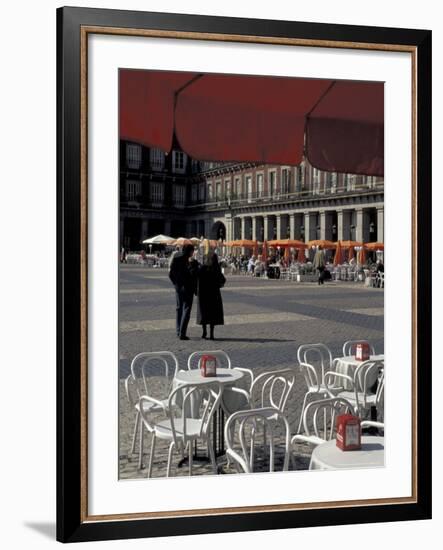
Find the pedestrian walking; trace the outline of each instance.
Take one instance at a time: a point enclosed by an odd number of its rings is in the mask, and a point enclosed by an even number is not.
[[[198,276],[197,293],[198,299],[197,324],[202,325],[202,339],[208,338],[207,331],[207,327],[209,324],[210,332],[209,339],[214,340],[214,329],[215,325],[223,325],[224,321],[223,304],[220,290],[224,285],[226,280],[221,271],[216,252],[209,251],[203,258],[203,262],[198,271]]]
[[[176,330],[177,336],[182,340],[190,340],[186,334],[192,308],[194,295],[196,292],[198,265],[197,261],[193,259],[194,249],[193,245],[185,245],[182,251],[175,254],[170,266],[169,277],[175,288],[176,294]]]
[[[324,284],[324,272],[326,263],[324,251],[321,246],[319,246],[315,254],[313,262],[313,268],[318,270],[318,284],[320,285]]]

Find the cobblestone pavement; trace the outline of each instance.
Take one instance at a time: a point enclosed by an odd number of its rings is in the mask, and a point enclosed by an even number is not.
[[[120,479],[146,477],[146,469],[137,470],[138,445],[134,456],[130,455],[131,441],[135,416],[127,401],[124,389],[124,380],[130,372],[130,361],[138,352],[168,350],[176,354],[181,368],[185,369],[188,356],[192,351],[221,349],[227,352],[235,366],[247,367],[257,373],[296,365],[296,354],[299,344],[322,342],[331,349],[333,356],[341,356],[342,345],[346,340],[367,339],[374,345],[377,353],[384,353],[384,320],[383,316],[384,300],[383,289],[367,288],[362,283],[330,282],[320,286],[315,283],[302,283],[254,278],[246,275],[227,275],[227,282],[222,290],[225,318],[225,326],[216,327],[214,342],[200,339],[201,327],[195,324],[196,302],[194,306],[188,331],[189,341],[181,341],[175,337],[175,293],[165,271],[134,265],[123,265],[120,270],[120,363]],[[295,432],[299,418],[301,404],[305,390],[305,382],[299,374],[296,380],[296,390],[288,407],[291,430]],[[153,476],[164,476],[166,469],[166,446],[159,444],[155,454]],[[310,451],[306,446],[298,446],[291,469],[308,468]],[[180,457],[176,454],[173,461],[173,475],[187,475],[187,467],[176,468]],[[208,474],[212,471],[206,463],[195,463],[195,474]],[[144,449],[146,465],[150,441],[146,436]],[[235,470],[225,467],[226,474]]]

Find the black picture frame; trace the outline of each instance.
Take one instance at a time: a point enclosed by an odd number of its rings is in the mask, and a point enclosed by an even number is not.
[[[431,194],[431,31],[284,21],[277,21],[191,15],[64,7],[57,11],[57,266],[57,540],[68,542],[256,530],[425,519],[431,518]],[[82,94],[82,29],[91,27],[114,29],[133,29],[180,33],[199,33],[225,35],[231,40],[241,36],[306,41],[323,41],[333,46],[338,43],[386,46],[387,50],[405,46],[415,57],[415,108],[413,136],[415,151],[413,175],[416,179],[414,245],[416,257],[427,258],[415,267],[413,290],[415,313],[414,323],[415,359],[419,358],[413,381],[415,392],[413,427],[414,439],[415,496],[413,500],[366,505],[319,507],[236,513],[199,514],[183,517],[153,517],[149,519],[88,519],[85,464],[86,454],[84,434],[87,379],[81,365],[85,362],[86,344],[85,309],[87,303],[85,241],[87,229],[83,222],[88,199],[81,187],[87,161],[84,157],[84,98]]]

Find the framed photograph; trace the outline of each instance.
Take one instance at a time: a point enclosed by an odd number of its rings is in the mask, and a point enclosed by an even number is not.
[[[422,519],[431,518],[431,31],[78,8],[61,8],[57,11],[58,133],[58,398],[57,539],[66,542]]]

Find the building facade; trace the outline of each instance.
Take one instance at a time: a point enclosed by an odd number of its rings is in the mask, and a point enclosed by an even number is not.
[[[144,239],[161,233],[175,237],[205,237],[224,240],[289,238],[307,241],[315,239],[342,240],[354,240],[368,242],[384,242],[384,179],[377,177],[325,172],[314,169],[306,160],[298,166],[286,166],[252,163],[228,163],[204,162],[193,159],[177,148],[168,154],[136,144],[122,141],[120,145],[120,243],[128,250],[139,250]]]

